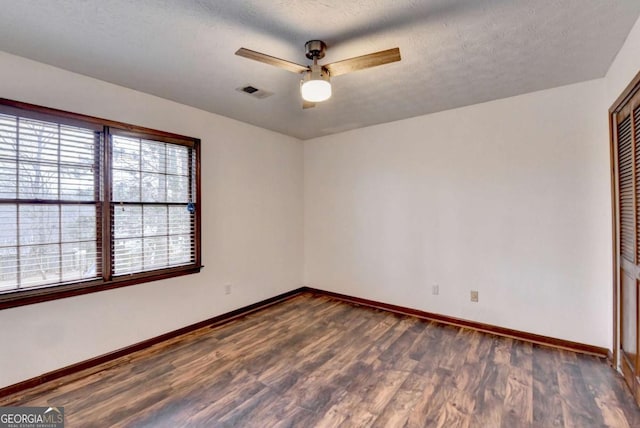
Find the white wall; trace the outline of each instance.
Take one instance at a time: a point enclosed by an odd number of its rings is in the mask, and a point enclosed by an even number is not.
[[[606,94],[605,107],[608,109],[615,101],[640,70],[640,19],[638,19],[628,36],[624,44],[609,69],[605,78],[606,86]]]
[[[334,135],[305,142],[305,283],[314,287],[451,316],[604,347],[611,345],[611,267],[609,157],[603,79],[587,82]],[[470,303],[470,290],[479,290],[479,303]],[[439,284],[440,295],[431,295],[433,284]]]
[[[140,341],[302,286],[303,237],[303,147],[298,140],[172,102],[0,52],[0,97],[8,98],[182,134],[202,139],[203,236],[203,272],[195,275],[0,311],[0,388]],[[232,295],[224,295],[225,283],[232,283]]]

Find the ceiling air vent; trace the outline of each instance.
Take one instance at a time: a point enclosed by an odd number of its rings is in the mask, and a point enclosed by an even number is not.
[[[253,94],[253,93],[258,91],[258,89],[254,87],[249,85],[242,88],[242,91],[247,92],[245,93]]]
[[[262,99],[266,98],[274,94],[271,92],[260,89],[252,85],[246,85],[235,89],[237,90],[237,91],[245,93],[255,98]]]

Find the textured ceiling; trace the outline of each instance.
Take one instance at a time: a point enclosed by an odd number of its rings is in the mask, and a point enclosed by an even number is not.
[[[0,50],[12,53],[304,139],[601,77],[603,77],[640,13],[640,0],[171,0],[68,0],[62,1],[0,0]],[[304,42],[320,38],[329,45],[325,63],[399,46],[403,61],[334,78],[332,98],[313,109],[301,110],[298,75],[233,55],[240,46],[306,65]],[[260,100],[234,90],[249,83],[274,95]]]

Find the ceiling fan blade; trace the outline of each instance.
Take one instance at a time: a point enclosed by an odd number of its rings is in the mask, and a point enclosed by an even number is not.
[[[239,48],[235,53],[236,55],[271,65],[296,73],[301,73],[307,71],[309,68],[305,66],[281,59],[258,52],[243,48]]]
[[[352,72],[385,64],[402,60],[401,59],[399,48],[395,48],[348,59],[325,65],[323,67],[327,69],[331,77],[333,77]]]
[[[316,103],[303,100],[303,104],[302,107],[303,109],[307,109],[312,108],[316,106]]]

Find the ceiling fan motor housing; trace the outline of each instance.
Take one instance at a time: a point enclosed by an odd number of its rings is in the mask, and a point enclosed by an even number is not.
[[[303,74],[302,82],[305,82],[309,80],[323,80],[328,81],[330,80],[330,76],[328,72],[325,68],[318,64],[314,64],[309,66],[310,70]]]
[[[306,58],[311,59],[320,59],[324,58],[326,49],[326,45],[323,41],[317,40],[312,40],[305,43]]]

